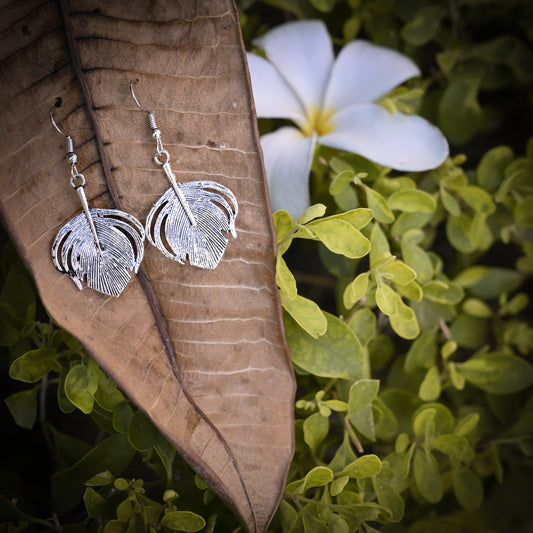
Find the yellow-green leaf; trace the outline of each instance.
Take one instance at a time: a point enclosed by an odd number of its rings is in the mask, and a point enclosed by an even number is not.
[[[365,190],[367,198],[367,205],[372,211],[375,219],[382,223],[389,224],[393,222],[395,218],[393,214],[386,201],[381,194],[368,187],[365,186]]]
[[[426,192],[418,189],[403,189],[390,195],[387,200],[387,204],[391,210],[398,210],[406,212],[411,212],[432,213],[436,208],[436,203],[434,198]]]
[[[369,275],[368,271],[360,274],[351,282],[347,285],[344,291],[343,297],[343,301],[346,308],[349,309],[359,300],[365,296],[368,287]]]
[[[419,448],[415,454],[413,466],[414,476],[417,487],[424,498],[431,503],[436,503],[442,498],[443,492],[443,485],[439,470],[438,464],[435,458],[427,448]]]
[[[14,360],[10,367],[9,372],[10,377],[17,380],[29,383],[33,383],[38,381],[44,377],[53,367],[57,357],[57,353],[53,350],[48,348],[40,348],[42,349],[31,350]]]
[[[308,225],[308,229],[330,250],[350,258],[358,258],[362,257],[368,253],[370,249],[370,243],[368,239],[348,222],[344,220],[336,218],[320,220],[313,224]]]
[[[276,258],[276,282],[278,286],[288,299],[294,299],[297,295],[297,291],[296,282],[294,277],[287,266],[281,254],[278,254]]]
[[[397,313],[398,303],[399,298],[395,291],[385,283],[383,283],[377,287],[376,292],[376,302],[379,308],[384,314],[389,315],[394,315]]]
[[[407,339],[414,339],[419,335],[420,331],[417,319],[412,309],[403,302],[399,296],[397,299],[397,313],[388,317],[392,328],[401,337]]]
[[[313,301],[298,295],[291,299],[283,293],[280,293],[282,306],[307,333],[315,338],[325,334],[327,327],[327,320],[319,306]]]
[[[305,224],[317,218],[321,217],[325,214],[326,210],[326,206],[320,203],[318,204],[312,205],[305,210],[296,220],[296,223]]]
[[[357,379],[361,377],[364,359],[363,349],[358,339],[346,324],[336,317],[328,313],[324,313],[327,320],[326,333],[318,338],[313,338],[302,330],[291,317],[285,314],[284,318],[287,341],[289,346],[293,362],[300,368],[317,376],[336,378]]]

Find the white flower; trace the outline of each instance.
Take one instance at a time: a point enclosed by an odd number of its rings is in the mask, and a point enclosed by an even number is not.
[[[266,59],[252,53],[247,54],[257,115],[261,117],[290,118],[299,128],[288,126],[260,137],[273,210],[286,209],[296,217],[309,206],[308,178],[313,155],[317,143],[359,154],[379,164],[399,170],[412,171],[428,170],[441,164],[448,155],[448,143],[439,130],[420,117],[397,112],[393,115],[375,102],[400,84],[412,77],[420,75],[419,69],[410,59],[396,51],[361,40],[349,42],[334,60],[333,46],[326,27],[321,21],[300,21],[287,23],[272,29],[255,41],[256,45],[265,51]]]

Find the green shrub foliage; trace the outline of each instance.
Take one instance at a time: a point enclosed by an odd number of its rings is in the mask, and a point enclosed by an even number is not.
[[[355,532],[422,533],[524,531],[533,523],[532,459],[533,415],[533,333],[529,292],[533,267],[533,139],[529,139],[533,88],[533,7],[528,0],[345,0],[242,0],[239,5],[245,43],[286,19],[321,18],[327,23],[336,46],[359,37],[403,51],[419,64],[424,74],[380,101],[390,112],[415,110],[437,124],[450,140],[452,156],[438,168],[428,172],[399,174],[356,155],[319,147],[314,158],[311,181],[313,205],[295,221],[283,210],[274,214],[277,243],[277,273],[287,337],[299,385],[295,409],[296,450],[285,492],[270,530],[282,533],[342,533]],[[53,530],[71,532],[239,531],[239,524],[145,417],[124,396],[74,339],[45,316],[30,280],[9,242],[2,251],[0,309],[4,405],[4,448],[0,484],[0,532]],[[259,126],[265,133],[276,124],[264,119]]]

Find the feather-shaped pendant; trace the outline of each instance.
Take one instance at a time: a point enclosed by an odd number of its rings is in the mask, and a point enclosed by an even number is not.
[[[113,209],[100,209],[94,208],[85,210],[67,222],[58,233],[52,247],[52,257],[55,265],[58,270],[69,275],[81,291],[85,279],[88,286],[102,293],[117,297],[123,292],[131,278],[129,271],[137,272],[144,254],[144,229],[140,222],[134,217],[124,212]]]
[[[166,256],[183,264],[187,258],[192,266],[215,270],[225,251],[228,241],[224,233],[229,232],[236,239],[235,221],[238,211],[237,199],[229,189],[214,181],[195,181],[177,184],[167,163],[163,167],[172,185],[154,205],[147,216],[146,229],[147,239]]]

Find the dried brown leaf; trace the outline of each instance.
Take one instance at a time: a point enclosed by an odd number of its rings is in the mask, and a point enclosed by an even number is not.
[[[235,510],[250,531],[264,532],[281,497],[293,446],[293,411],[294,380],[281,324],[279,300],[274,280],[274,240],[244,54],[235,6],[230,0],[134,2],[118,1],[43,2],[28,0],[4,6],[0,34],[0,82],[3,116],[1,132],[0,203],[3,220],[33,276],[46,307],[60,325],[75,334],[103,367],[225,501]],[[218,269],[209,272],[170,261],[147,243],[142,269],[119,298],[107,297],[88,288],[79,292],[69,277],[54,270],[49,251],[58,229],[81,209],[70,184],[63,140],[51,126],[47,112],[60,96],[63,105],[55,112],[56,122],[73,137],[79,160],[78,169],[88,178],[86,192],[92,207],[117,207],[143,220],[152,204],[168,187],[160,168],[153,164],[154,144],[143,112],[136,108],[127,87],[131,79],[140,79],[135,91],[144,106],[154,110],[177,180],[212,179],[230,188],[238,197],[237,240],[231,239]]]

